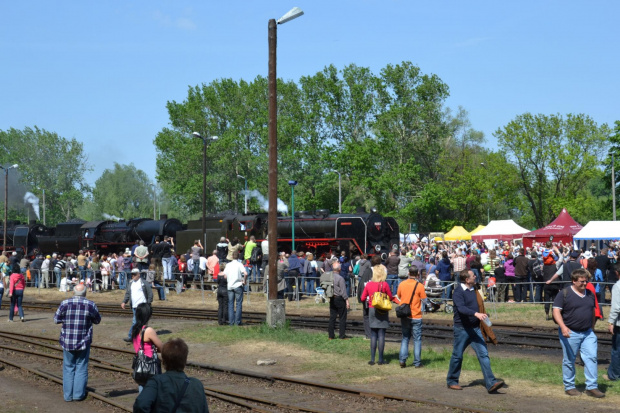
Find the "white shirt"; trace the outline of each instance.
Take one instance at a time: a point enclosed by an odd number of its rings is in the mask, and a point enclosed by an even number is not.
[[[205,271],[206,271],[207,265],[207,258],[206,258],[203,256],[200,257],[199,266],[200,270]]]
[[[50,260],[46,258],[43,262],[41,268],[41,270],[49,270]]]
[[[227,280],[227,289],[232,290],[239,287],[243,285],[243,280],[246,273],[245,267],[238,261],[230,261],[226,266],[224,272],[226,276]]]
[[[146,303],[147,301],[142,288],[142,284],[140,280],[136,281],[131,280],[131,302],[133,308],[137,308],[138,305],[142,303]]]

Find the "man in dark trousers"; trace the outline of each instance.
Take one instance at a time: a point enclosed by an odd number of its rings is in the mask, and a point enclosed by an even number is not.
[[[609,322],[608,330],[612,335],[612,344],[611,357],[607,373],[603,375],[603,379],[611,381],[615,381],[620,379],[620,282],[618,279],[620,276],[620,264],[616,264],[615,267],[611,271],[617,282],[613,285],[612,292],[612,298],[608,322]],[[610,274],[610,281],[612,276]]]
[[[369,321],[369,307],[366,301],[362,302],[361,296],[366,284],[372,280],[372,270],[371,266],[381,265],[381,258],[377,255],[373,256],[369,263],[365,254],[363,254],[360,263],[360,278],[357,293],[358,301],[363,305],[363,314],[365,337],[366,339],[370,340],[371,332]]]
[[[610,283],[601,285],[599,296],[598,298],[599,304],[605,304],[605,296],[606,288],[612,290],[613,284],[611,284],[617,281],[615,272],[611,261],[608,256],[608,249],[604,247],[596,257],[594,257],[598,268],[602,271],[605,282]]]
[[[452,390],[463,390],[458,383],[465,349],[470,345],[475,352],[481,367],[486,388],[489,393],[495,392],[504,385],[504,381],[496,379],[492,372],[486,344],[480,329],[480,322],[488,319],[487,314],[479,312],[479,307],[476,295],[478,292],[474,289],[476,277],[472,271],[464,270],[459,273],[460,284],[456,285],[453,293],[454,311],[453,321],[454,329],[453,351],[447,377],[447,387]]]
[[[323,284],[323,280],[333,277],[333,297],[330,298],[330,316],[328,330],[329,339],[331,340],[335,338],[335,328],[336,318],[339,318],[339,339],[347,339],[345,333],[346,329],[347,311],[350,307],[344,278],[339,274],[340,270],[340,264],[337,260],[333,265],[331,272],[325,273],[321,276],[321,284]]]
[[[519,255],[514,259],[515,275],[515,280],[516,282],[514,294],[515,296],[514,298],[515,302],[527,302],[527,293],[528,287],[527,283],[528,267],[528,260],[525,254],[524,248],[519,248]]]

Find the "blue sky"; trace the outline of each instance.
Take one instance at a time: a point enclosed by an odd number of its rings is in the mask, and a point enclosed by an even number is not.
[[[612,1],[388,1],[149,1],[3,1],[0,7],[0,130],[36,126],[82,142],[94,171],[86,177],[91,185],[112,162],[133,163],[154,179],[156,151],[152,142],[157,132],[168,125],[166,101],[183,101],[189,87],[221,78],[247,79],[267,75],[267,26],[269,18],[278,18],[296,5],[304,10],[305,15],[278,28],[278,77],[294,80],[315,73],[331,63],[340,69],[351,62],[377,72],[389,63],[411,61],[425,72],[437,74],[451,89],[447,105],[455,109],[460,105],[469,111],[472,127],[484,131],[488,147],[496,147],[492,133],[520,113],[585,113],[601,124],[620,120],[618,98],[620,91],[618,55],[620,2]]]

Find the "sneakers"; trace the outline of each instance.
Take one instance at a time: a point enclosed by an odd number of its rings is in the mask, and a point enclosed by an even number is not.
[[[564,392],[566,393],[564,394],[571,396],[580,396],[581,394],[582,393],[575,388],[573,388]]]
[[[588,396],[596,398],[604,398],[605,396],[605,394],[601,392],[598,388],[594,388],[596,389],[586,390],[585,392]]]
[[[406,368],[406,363],[404,362],[399,362],[401,368]]]
[[[505,382],[501,380],[498,380],[492,387],[488,389],[488,393],[490,393],[494,392],[498,390],[502,387],[504,386]]]
[[[375,363],[374,361],[369,361],[368,364],[372,366],[376,364]]]
[[[24,320],[25,322],[24,317],[19,318],[21,319],[21,322],[24,322]]]
[[[123,338],[123,342],[124,341],[128,343],[131,343],[132,341],[132,339],[128,337],[124,337],[126,338]]]

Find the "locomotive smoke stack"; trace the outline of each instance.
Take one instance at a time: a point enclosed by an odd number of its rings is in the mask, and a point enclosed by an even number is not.
[[[166,214],[161,214],[160,217],[161,220],[166,220],[168,219],[168,215]]]
[[[365,207],[361,206],[357,206],[359,207],[356,207],[356,213],[358,214],[362,214],[366,213],[366,211]]]
[[[30,226],[35,225],[36,225],[36,221],[35,219],[31,219],[29,222],[29,224]]]

